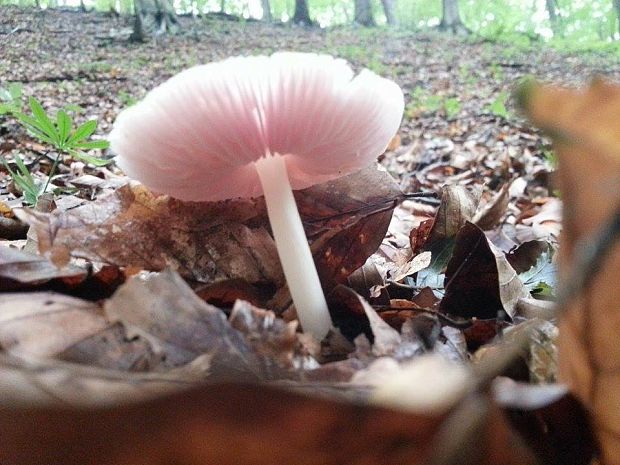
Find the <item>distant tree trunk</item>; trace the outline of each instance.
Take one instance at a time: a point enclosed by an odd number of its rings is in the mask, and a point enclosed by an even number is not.
[[[148,34],[161,35],[169,32],[173,32],[180,26],[173,5],[173,0],[134,0],[135,17],[134,24],[134,29],[130,40],[140,42],[145,40]]]
[[[295,0],[295,10],[293,18],[293,23],[298,24],[309,25],[307,26],[314,24],[310,18],[309,10],[307,0]]]
[[[395,8],[395,0],[382,0],[383,9],[386,18],[387,24],[392,25],[392,26],[397,25],[397,21],[394,10]]]
[[[469,29],[463,24],[460,15],[458,5],[458,0],[442,0],[443,12],[441,23],[439,25],[439,30],[448,30],[455,34],[466,34],[470,33]]]
[[[273,20],[271,12],[270,1],[268,0],[261,0],[261,3],[263,12],[262,16],[262,20],[268,22],[272,22]]]
[[[354,0],[354,20],[357,24],[368,27],[372,27],[376,25],[373,15],[372,6],[370,0]]]
[[[225,0],[220,0],[220,12],[224,12],[225,10]]]
[[[620,35],[620,0],[613,0],[613,6],[615,10],[616,14],[616,18],[618,23],[618,32]]]
[[[561,35],[561,25],[560,18],[557,11],[557,0],[546,0],[546,7],[549,18],[550,24],[554,35]]]

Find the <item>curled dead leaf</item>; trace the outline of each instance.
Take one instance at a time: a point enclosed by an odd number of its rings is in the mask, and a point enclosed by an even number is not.
[[[579,295],[567,301],[560,327],[559,350],[559,364],[560,376],[592,414],[595,432],[602,449],[601,461],[607,465],[620,465],[620,400],[617,394],[620,389],[620,312],[617,300],[617,286],[620,279],[620,241],[609,237],[601,262],[584,264],[577,260],[598,241],[597,231],[617,215],[620,184],[620,86],[597,79],[588,89],[573,90],[530,83],[519,91],[521,103],[532,120],[552,135],[559,163],[559,181],[563,199],[563,229],[559,258],[559,280],[564,289],[571,289],[570,296]]]

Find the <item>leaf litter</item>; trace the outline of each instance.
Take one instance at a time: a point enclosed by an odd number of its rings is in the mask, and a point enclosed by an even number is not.
[[[361,402],[374,431],[387,442],[403,440],[403,425],[413,424],[431,447],[406,452],[407,458],[449,455],[449,440],[437,443],[439,423],[455,426],[456,450],[474,442],[462,428],[480,418],[484,438],[492,438],[489,428],[506,436],[478,444],[483,451],[502,446],[502,463],[533,463],[528,451],[515,446],[512,428],[500,414],[493,399],[471,399],[474,387],[463,392],[448,418],[442,415],[420,419],[399,412],[393,424],[383,420],[381,408],[372,405],[374,379],[387,379],[425,352],[435,352],[480,371],[495,366],[493,373],[535,383],[557,380],[557,329],[544,290],[555,291],[555,252],[562,223],[548,160],[549,141],[515,115],[499,116],[488,113],[496,84],[484,71],[486,57],[502,55],[481,43],[463,43],[422,33],[415,37],[421,45],[412,58],[404,38],[384,37],[377,41],[384,64],[412,98],[416,84],[431,92],[459,94],[463,106],[456,118],[414,107],[381,162],[388,172],[369,169],[334,182],[295,193],[338,330],[320,344],[298,331],[261,199],[204,204],[178,202],[128,182],[114,167],[95,167],[63,158],[55,183],[59,208],[51,212],[19,210],[20,196],[0,170],[0,200],[4,219],[21,218],[31,224],[29,252],[37,239],[40,256],[20,251],[25,242],[15,240],[14,225],[0,227],[3,234],[0,263],[2,370],[6,375],[2,390],[12,402],[93,406],[141,399],[208,381],[268,381],[304,394],[321,392],[325,401],[254,386],[250,402],[262,413],[286,424],[295,415],[272,406],[274,400],[303,411],[303,405],[330,410],[322,419],[313,409],[317,428],[334,427],[352,416],[347,402]],[[208,61],[240,50],[235,33],[251,34],[261,50],[293,41],[301,51],[322,49],[325,37],[312,31],[282,29],[276,37],[262,24],[214,23],[211,32],[203,33],[204,44],[219,43],[207,51],[187,35],[163,39],[159,47],[136,48],[138,58],[154,65],[138,67],[115,57],[116,66],[82,71],[78,63],[49,63],[67,89],[62,93],[26,59],[2,74],[42,96],[46,109],[72,102],[84,106],[89,117],[99,117],[104,134],[120,109],[119,92],[102,91],[104,84],[137,96],[194,60]],[[2,156],[22,154],[30,168],[44,176],[51,167],[45,151],[9,120],[0,123]],[[562,55],[532,53],[516,57],[519,66],[507,67],[503,90],[525,72],[558,79],[579,79],[575,73],[564,73]],[[103,28],[112,23],[123,29],[122,19],[85,16],[88,31],[99,31],[79,43],[102,62],[124,51],[127,45]],[[609,148],[601,134],[570,125],[575,109],[551,117],[534,115],[546,129],[566,131],[597,147]],[[475,88],[462,77],[440,80],[454,66],[438,58],[454,47],[472,48],[454,59],[480,76]],[[518,356],[508,357],[511,336],[532,331],[537,335]],[[214,399],[218,384],[177,396],[181,401]],[[133,412],[115,410],[121,418],[144,418],[154,406],[139,403]],[[171,50],[185,50],[168,69],[153,57]],[[238,383],[222,390],[232,403],[249,397]],[[41,20],[47,29],[66,19],[61,12],[51,11]],[[23,44],[9,49],[11,56],[22,56],[36,34],[27,32]],[[296,448],[273,450],[266,431],[261,437],[273,459]],[[559,453],[548,444],[543,452],[532,436],[527,443],[544,457]],[[359,432],[353,435],[360,457],[370,457]],[[382,463],[400,463],[387,446],[381,450]],[[532,428],[541,417],[522,417],[517,429]],[[504,412],[524,412],[523,406],[499,401]],[[328,33],[345,43],[356,38],[345,31]],[[552,409],[566,398],[564,394],[543,401]],[[242,435],[238,423],[227,423],[226,434]],[[549,411],[544,421],[557,422],[561,412]],[[148,444],[146,436],[134,433],[133,444]],[[228,403],[221,410],[224,420],[235,414]],[[421,190],[441,198],[407,196]],[[63,47],[70,34],[52,35]],[[430,381],[430,374],[410,381],[413,385]],[[21,21],[29,21],[18,9],[9,12]],[[474,405],[478,414],[458,416]],[[549,398],[520,386],[537,399]],[[353,59],[355,67],[365,66],[364,59]],[[588,449],[587,430],[579,433]],[[571,412],[578,412],[579,404],[567,404]],[[1,428],[13,418],[9,409]],[[573,199],[563,191],[564,206]],[[155,402],[175,402],[173,396]],[[352,438],[334,435],[344,442]]]

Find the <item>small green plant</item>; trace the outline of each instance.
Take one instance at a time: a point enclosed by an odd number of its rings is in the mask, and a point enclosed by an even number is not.
[[[379,58],[375,56],[372,56],[368,61],[366,64],[366,68],[367,68],[375,73],[379,75],[385,75],[387,70],[385,66]]]
[[[111,162],[88,155],[85,151],[93,149],[105,149],[110,144],[104,140],[89,140],[97,126],[96,120],[90,120],[76,127],[66,110],[59,110],[54,118],[50,118],[36,98],[30,97],[28,101],[32,115],[28,115],[15,108],[11,108],[11,113],[28,131],[32,135],[44,143],[51,145],[58,152],[51,168],[45,185],[41,188],[28,171],[20,157],[16,155],[15,160],[18,170],[12,171],[5,160],[2,161],[12,176],[15,182],[22,190],[28,203],[34,204],[39,195],[45,192],[63,154],[67,154],[76,159],[98,166],[103,166]]]
[[[20,110],[21,108],[22,88],[21,84],[16,83],[12,83],[6,88],[0,86],[0,115],[9,113],[13,113]]]
[[[28,170],[20,156],[15,156],[14,159],[17,169],[15,172],[8,163],[5,158],[1,159],[3,164],[9,172],[16,186],[22,191],[26,202],[31,205],[35,205],[39,196],[42,192],[40,182],[36,181]]]
[[[446,116],[449,119],[453,119],[457,116],[461,109],[461,104],[459,100],[455,97],[451,97],[444,100],[443,105]]]
[[[133,105],[139,101],[140,100],[136,98],[127,92],[123,90],[120,90],[118,96],[120,101],[123,105],[124,107],[128,107]]]
[[[470,66],[464,64],[459,67],[459,77],[462,82],[469,86],[470,86],[476,83],[476,78],[473,73],[473,71]]]
[[[405,114],[410,120],[421,113],[436,113],[442,109],[447,119],[452,119],[457,116],[461,109],[461,104],[457,97],[451,97],[447,98],[444,96],[433,94],[428,94],[422,87],[417,86],[414,90],[411,97],[411,101],[406,107]]]
[[[558,164],[557,156],[555,152],[551,149],[542,149],[542,154],[544,158],[552,167],[556,168]]]
[[[490,71],[492,78],[496,81],[503,81],[505,76],[504,73],[503,69],[501,67],[498,63],[492,63],[490,66]]]
[[[95,61],[93,62],[85,63],[80,66],[82,70],[86,72],[99,73],[109,73],[113,68],[111,64],[107,62],[103,61]]]
[[[496,116],[507,120],[510,116],[509,112],[506,106],[506,103],[509,97],[509,93],[505,91],[501,91],[492,102],[485,107],[486,111],[487,111]]]
[[[88,155],[82,150],[105,149],[110,144],[104,140],[88,140],[96,130],[97,124],[96,120],[90,120],[75,128],[71,118],[65,110],[59,110],[53,121],[47,114],[39,102],[35,98],[29,97],[29,106],[33,115],[27,115],[19,111],[12,112],[13,116],[36,138],[54,147],[59,152],[68,154],[75,158],[97,166],[104,166],[110,162],[106,160],[102,160]]]

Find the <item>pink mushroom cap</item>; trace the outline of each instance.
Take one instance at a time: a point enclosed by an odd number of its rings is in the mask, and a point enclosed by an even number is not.
[[[111,149],[118,155],[117,164],[127,175],[140,181],[152,190],[188,201],[213,201],[239,197],[256,197],[263,194],[254,162],[265,156],[276,155],[284,157],[292,189],[301,189],[339,177],[365,167],[383,152],[399,127],[404,109],[403,93],[396,83],[365,70],[356,76],[345,61],[328,56],[308,53],[280,52],[270,56],[236,57],[188,69],[174,76],[150,92],[143,100],[119,114],[110,135]]]

